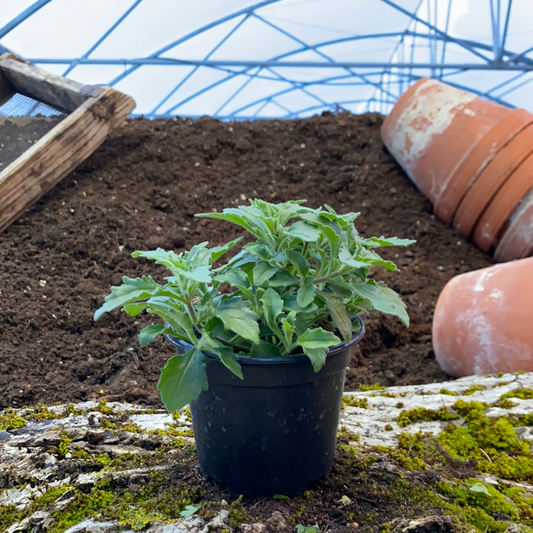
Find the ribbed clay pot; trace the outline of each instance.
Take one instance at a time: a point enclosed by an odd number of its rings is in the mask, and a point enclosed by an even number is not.
[[[479,193],[479,181],[488,177],[504,175],[512,169],[513,153],[518,150],[517,144],[523,139],[526,131],[530,134],[533,127],[533,114],[523,109],[516,109],[498,121],[486,135],[482,138],[468,151],[468,155],[454,170],[448,179],[447,186],[442,191],[434,207],[436,215],[446,223],[450,223],[455,213],[463,207],[469,206],[474,202],[477,206],[476,197]],[[470,235],[474,227],[467,229],[463,217],[465,213],[463,209],[458,225],[460,230],[466,235]],[[476,222],[481,215],[477,215]],[[478,205],[484,205],[481,201]],[[467,213],[471,213],[467,207]],[[485,190],[483,185],[481,191]],[[523,153],[519,152],[519,156]]]
[[[530,302],[533,292],[533,258],[529,258],[497,265],[460,275],[450,280],[443,290],[438,300],[433,321],[433,344],[437,361],[446,373],[456,377],[487,373],[533,371],[533,307]]]
[[[518,258],[525,258],[533,255],[533,190],[521,203],[510,218],[502,233],[502,237],[497,245],[494,257],[498,262],[504,262]]]
[[[473,239],[477,246],[483,251],[488,252],[496,245],[498,241],[503,229],[513,213],[533,187],[533,154],[530,154],[520,166],[515,170],[501,187],[482,216],[474,231]]]
[[[411,179],[418,187],[434,204],[438,204],[440,198],[449,185],[450,177],[454,178],[453,186],[465,192],[467,188],[461,182],[470,183],[472,171],[461,173],[454,172],[465,163],[474,149],[478,152],[489,154],[496,138],[497,142],[502,143],[494,132],[487,142],[484,137],[501,121],[513,112],[511,109],[490,101],[459,90],[433,79],[421,79],[402,95],[384,122],[381,131],[383,142]],[[510,126],[504,128],[507,138],[528,119],[515,114]],[[451,216],[455,210],[456,205],[462,198],[462,194],[456,194],[445,212]],[[476,160],[480,159],[478,154]]]
[[[504,147],[495,156],[479,175],[460,203],[453,221],[454,228],[470,238],[474,229],[485,211],[507,180],[512,178],[513,174],[533,151],[533,145],[531,140],[533,136],[533,123],[522,130]]]

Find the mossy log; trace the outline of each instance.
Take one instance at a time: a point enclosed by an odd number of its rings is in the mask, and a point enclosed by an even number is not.
[[[533,374],[504,375],[497,377],[472,377],[442,384],[387,388],[375,387],[344,395],[337,459],[331,476],[314,484],[302,497],[247,501],[232,497],[221,488],[201,477],[197,465],[190,416],[187,409],[172,414],[135,405],[100,402],[50,406],[40,405],[0,413],[0,530],[9,533],[108,533],[122,531],[147,531],[151,533],[205,533],[212,531],[241,533],[374,531],[384,533],[533,531]]]

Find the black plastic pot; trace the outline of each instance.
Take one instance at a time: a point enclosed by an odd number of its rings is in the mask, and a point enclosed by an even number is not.
[[[325,365],[317,374],[305,354],[278,358],[238,358],[243,370],[244,380],[237,378],[220,362],[213,358],[207,366],[209,389],[201,394],[196,402],[190,405],[199,463],[204,475],[224,485],[232,494],[250,497],[281,495],[294,496],[301,493],[312,482],[329,475],[333,463],[346,369],[352,357],[354,346],[364,337],[364,325],[358,317],[361,327],[349,344],[340,345],[329,352]],[[170,338],[181,353],[184,347]]]

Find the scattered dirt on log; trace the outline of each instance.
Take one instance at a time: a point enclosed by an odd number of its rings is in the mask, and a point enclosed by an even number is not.
[[[135,276],[146,273],[164,276],[163,268],[154,272],[150,263],[130,258],[132,250],[162,247],[179,251],[205,239],[217,245],[239,235],[239,229],[229,224],[192,217],[196,213],[237,205],[252,196],[275,202],[305,198],[313,208],[327,203],[341,212],[362,211],[356,226],[364,236],[383,235],[417,239],[417,243],[407,249],[386,249],[386,256],[396,261],[402,272],[381,272],[377,275],[403,296],[409,307],[412,324],[407,330],[397,320],[376,314],[366,317],[367,335],[358,348],[347,374],[347,390],[378,382],[386,386],[430,382],[447,379],[435,361],[431,343],[431,319],[438,294],[448,280],[459,273],[488,266],[491,261],[452,230],[434,218],[430,203],[420,194],[384,148],[379,135],[381,115],[326,115],[302,120],[222,123],[208,117],[196,120],[131,120],[112,135],[89,159],[0,236],[0,407],[59,401],[77,401],[101,397],[117,400],[159,403],[156,387],[159,371],[173,351],[163,340],[141,350],[136,336],[148,318],[132,319],[116,312],[94,323],[92,315],[112,286],[120,283],[122,275]]]

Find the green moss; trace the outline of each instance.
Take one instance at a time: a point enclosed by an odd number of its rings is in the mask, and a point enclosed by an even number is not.
[[[516,406],[517,404],[518,403],[514,402],[507,398],[503,399],[501,399],[494,403],[493,406],[496,407],[504,409],[511,409],[511,408]]]
[[[57,454],[61,457],[65,457],[69,451],[69,445],[70,445],[72,441],[71,440],[66,433],[61,433],[60,438],[61,439],[58,448]]]
[[[441,407],[440,409],[434,410],[423,408],[417,408],[407,411],[405,410],[401,412],[397,419],[397,422],[400,427],[404,427],[412,423],[422,421],[448,421],[455,420],[459,418],[456,414],[450,412],[445,407]]]
[[[344,409],[345,407],[350,406],[364,409],[368,409],[369,407],[367,398],[360,398],[347,395],[343,395],[341,409]]]
[[[379,396],[381,397],[396,398],[396,395],[388,392],[383,392],[385,393],[380,393]]]
[[[390,424],[386,424],[384,427],[385,431],[392,431],[393,429],[392,425]]]
[[[113,461],[107,454],[100,454],[95,457],[95,461],[99,464],[104,468],[110,465]]]
[[[112,409],[108,406],[106,401],[107,400],[103,399],[98,402],[98,406],[96,410],[103,414],[108,415],[113,413]]]
[[[86,494],[76,491],[76,500],[66,508],[55,512],[53,516],[56,522],[49,531],[52,533],[61,533],[67,529],[99,513],[111,504],[115,498],[114,492],[98,489],[94,489],[90,494]]]
[[[486,387],[481,385],[473,385],[470,387],[461,394],[466,395],[471,395],[478,391],[481,391],[486,390]]]
[[[529,414],[525,415],[519,415],[515,417],[511,420],[511,423],[516,426],[533,426],[533,414]]]
[[[189,429],[176,428],[170,427],[169,429],[161,430],[151,430],[147,433],[155,435],[164,435],[174,437],[188,437],[193,438],[194,436],[193,431]]]
[[[528,443],[518,439],[514,427],[517,422],[507,417],[502,417],[495,419],[490,419],[483,414],[487,405],[479,402],[465,402],[460,400],[452,407],[465,418],[466,426],[461,427],[449,426],[439,435],[437,439],[447,452],[454,458],[465,460],[475,460],[478,471],[492,474],[510,480],[531,482],[533,478],[533,460]]]
[[[383,390],[387,388],[378,384],[380,383],[376,383],[372,385],[359,385],[358,390],[359,391],[370,391]]]
[[[4,430],[8,431],[20,428],[26,426],[26,421],[21,417],[17,415],[14,411],[10,409],[6,409],[3,415],[0,415],[0,430]]]
[[[395,407],[399,409],[403,409],[404,405],[404,403],[402,402],[398,402]]]
[[[488,406],[488,404],[476,401],[469,402],[462,400],[458,400],[451,408],[464,418],[467,422],[481,417],[485,410]]]
[[[516,398],[526,400],[533,399],[533,389],[525,388],[518,388],[502,395],[501,398],[502,400],[508,398]]]
[[[36,510],[45,508],[51,505],[61,496],[74,488],[70,485],[64,485],[59,487],[51,489],[35,499],[32,506],[32,509]]]
[[[444,395],[456,396],[458,395],[456,392],[448,390],[449,389],[442,388],[441,390],[440,388],[439,394]]]
[[[237,527],[248,519],[248,514],[245,509],[241,502],[242,500],[242,496],[240,496],[230,504],[228,511],[229,526],[232,528],[236,528]]]
[[[73,459],[77,459],[85,462],[92,461],[92,456],[87,451],[83,449],[78,446],[77,445],[73,451],[71,451],[71,456]]]

